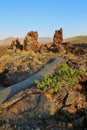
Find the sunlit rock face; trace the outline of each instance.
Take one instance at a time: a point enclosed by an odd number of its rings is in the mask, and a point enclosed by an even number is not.
[[[24,50],[28,51],[33,50],[34,51],[38,51],[39,49],[39,45],[40,47],[38,40],[38,32],[36,31],[37,32],[31,31],[30,33],[29,31],[25,37],[24,42],[23,48],[24,46]]]
[[[60,30],[56,30],[53,38],[53,43],[56,45],[58,45],[62,43],[63,39],[63,32],[61,27]]]

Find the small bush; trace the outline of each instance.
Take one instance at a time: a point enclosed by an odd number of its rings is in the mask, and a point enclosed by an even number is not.
[[[76,86],[78,83],[78,78],[80,78],[80,77],[84,72],[81,70],[74,69],[70,67],[65,63],[63,63],[58,71],[54,72],[54,74],[47,76],[44,77],[42,81],[40,81],[36,80],[35,83],[37,87],[38,88],[44,91],[44,92],[48,92],[52,94],[58,92],[61,88],[65,86],[72,87]]]

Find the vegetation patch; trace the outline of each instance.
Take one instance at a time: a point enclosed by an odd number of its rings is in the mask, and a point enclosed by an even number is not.
[[[60,69],[55,72],[51,75],[47,76],[44,77],[42,81],[40,81],[36,80],[35,83],[37,87],[38,88],[40,89],[44,92],[48,92],[52,94],[58,92],[61,88],[66,86],[70,87],[74,87],[78,84],[78,80],[80,77],[84,72],[83,70],[80,70],[72,68],[66,63],[63,63],[60,68]]]

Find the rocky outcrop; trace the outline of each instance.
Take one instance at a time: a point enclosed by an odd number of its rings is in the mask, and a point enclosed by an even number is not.
[[[19,39],[18,38],[14,40],[11,42],[11,44],[10,48],[14,50],[15,51],[18,49],[22,50],[23,48],[23,46],[21,44]]]
[[[56,45],[58,45],[62,43],[63,39],[63,35],[62,28],[59,29],[61,30],[56,30],[53,38],[53,43]]]
[[[49,44],[41,44],[40,47],[39,52],[42,53],[51,51],[51,43],[47,43]]]
[[[62,55],[66,52],[62,44],[63,39],[63,35],[62,28],[59,29],[61,30],[56,30],[53,38],[53,44],[51,48],[52,48],[53,52],[57,52],[61,54]]]
[[[30,33],[29,31],[25,37],[23,46],[24,50],[29,51],[33,50],[34,51],[38,51],[40,46],[38,42],[38,32],[31,31]]]

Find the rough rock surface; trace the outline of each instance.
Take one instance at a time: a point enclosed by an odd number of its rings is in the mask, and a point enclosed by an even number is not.
[[[22,44],[21,44],[19,39],[18,38],[14,40],[11,42],[11,44],[10,48],[14,50],[15,51],[18,49],[22,50],[23,48]]]
[[[25,37],[24,42],[23,48],[24,46],[24,50],[29,51],[33,50],[34,51],[38,51],[40,46],[38,42],[38,32],[31,31],[30,33],[29,31]]]
[[[53,38],[53,43],[56,45],[58,45],[62,43],[63,39],[62,27],[60,30],[56,30]]]
[[[53,38],[53,43],[52,48],[53,52],[58,52],[62,54],[62,55],[66,52],[62,44],[63,39],[63,35],[62,28],[59,29],[61,30],[56,30]]]
[[[76,91],[71,88],[66,87],[62,89],[57,94],[53,95],[49,98],[39,90],[34,87],[30,88],[32,89],[28,89],[24,91],[23,91],[16,95],[11,99],[7,102],[1,105],[0,108],[0,128],[1,130],[6,129],[10,129],[14,130],[16,127],[16,129],[20,129],[37,130],[37,129],[42,130],[57,130],[55,129],[62,130],[60,129],[69,130],[87,130],[86,120],[87,116],[87,110],[86,112],[87,104],[86,99],[87,93],[83,93],[86,91]]]
[[[80,56],[84,54],[87,54],[87,44],[83,45],[85,44],[74,44],[70,42],[63,42],[62,44],[68,54],[69,52],[75,54],[76,55],[80,55]]]

